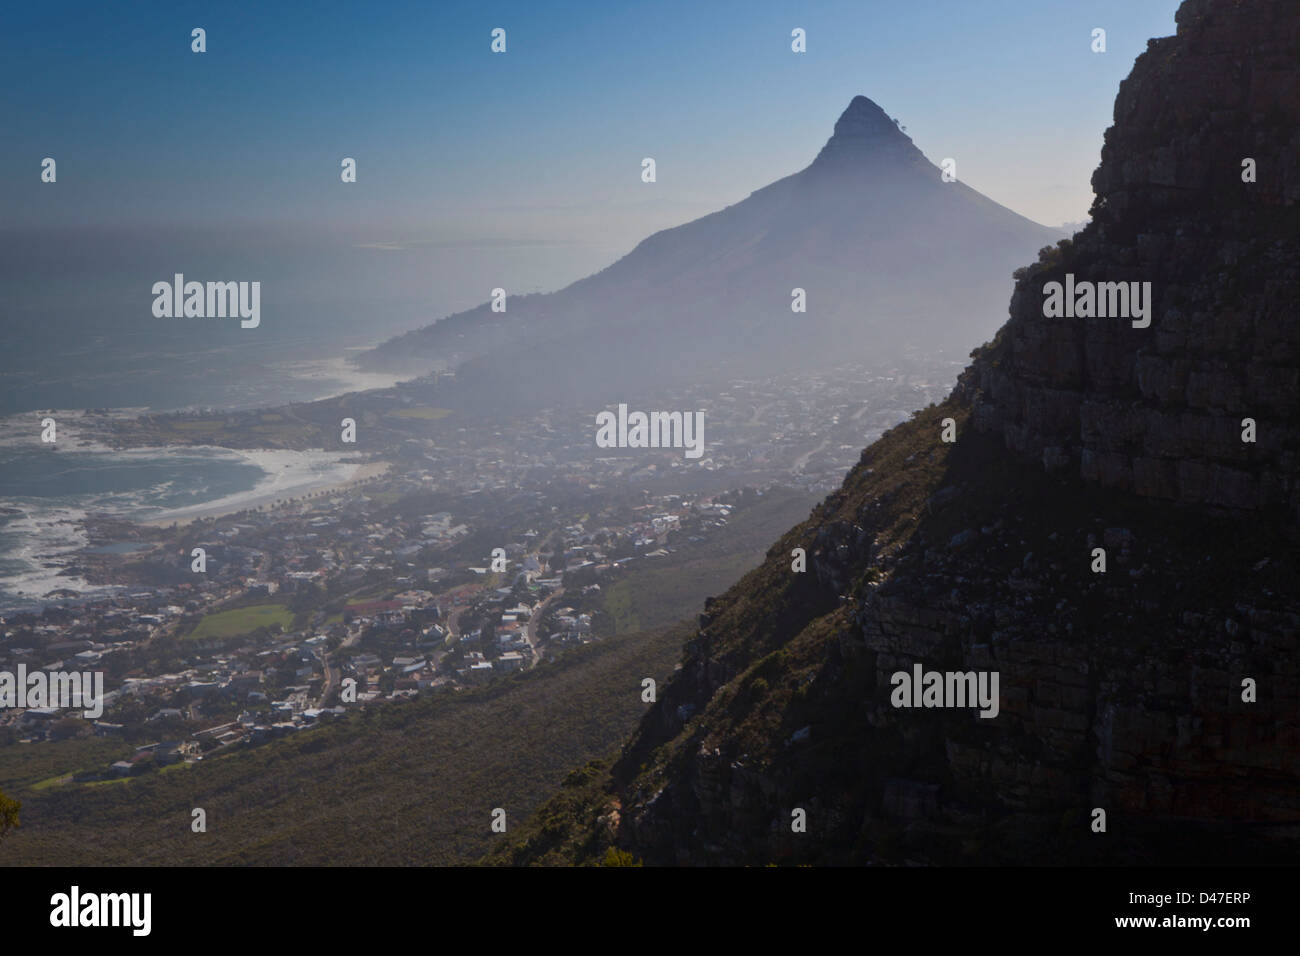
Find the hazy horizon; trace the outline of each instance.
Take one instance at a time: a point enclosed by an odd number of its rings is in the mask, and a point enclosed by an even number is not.
[[[834,3],[812,8],[746,4],[743,21],[726,6],[664,5],[657,16],[593,6],[581,15],[552,16],[518,3],[479,9],[396,5],[380,11],[328,3],[300,22],[292,11],[146,4],[110,11],[79,4],[82,26],[73,32],[36,13],[7,12],[1,76],[12,86],[40,92],[9,112],[0,199],[9,226],[286,223],[343,230],[359,243],[395,240],[561,242],[598,247],[587,262],[611,260],[651,233],[723,207],[808,164],[853,95],[866,95],[900,120],[929,159],[958,158],[962,182],[1048,227],[1083,220],[1092,199],[1089,183],[1119,83],[1150,37],[1172,34],[1175,0],[1133,6],[1117,0],[1052,4],[1011,0],[988,12],[947,0],[929,7]],[[660,172],[652,195],[638,179],[643,156],[655,156]],[[337,171],[343,156],[358,159],[358,183],[342,190]],[[56,187],[39,182],[40,160],[50,155],[60,163]],[[490,53],[490,30],[507,29],[507,53]],[[190,29],[207,30],[207,53],[190,52]],[[1107,53],[1088,49],[1093,27],[1107,29]],[[791,53],[790,30],[807,30],[808,52]]]

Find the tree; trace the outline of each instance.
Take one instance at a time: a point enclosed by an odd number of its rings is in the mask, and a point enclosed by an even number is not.
[[[9,797],[0,790],[0,839],[3,839],[9,830],[19,825],[19,811],[21,807],[20,802]]]
[[[607,867],[643,867],[642,861],[637,860],[632,853],[610,846],[607,850],[601,865]]]
[[[51,738],[55,740],[62,740],[78,736],[85,727],[85,722],[73,716],[56,721],[50,731]]]
[[[312,581],[299,587],[292,597],[289,607],[294,614],[304,613],[314,610],[325,601],[326,595],[323,588]]]

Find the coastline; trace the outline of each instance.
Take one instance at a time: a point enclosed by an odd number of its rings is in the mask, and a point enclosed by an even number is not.
[[[183,514],[174,513],[153,518],[135,521],[139,526],[158,529],[181,528],[201,519],[225,517],[279,501],[284,502],[294,502],[304,497],[306,493],[328,495],[340,493],[385,474],[392,466],[391,462],[381,460],[359,463],[347,478],[319,484],[305,484],[289,490],[300,492],[294,495],[282,489],[258,493],[252,492],[238,496],[238,500],[226,503],[183,509]]]

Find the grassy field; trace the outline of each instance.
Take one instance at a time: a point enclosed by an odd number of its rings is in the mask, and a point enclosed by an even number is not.
[[[261,604],[227,610],[207,615],[188,636],[189,639],[224,638],[248,633],[260,627],[278,624],[288,629],[294,615],[282,604]]]
[[[387,414],[393,418],[433,421],[442,419],[452,414],[451,409],[431,407],[414,407],[395,410]]]

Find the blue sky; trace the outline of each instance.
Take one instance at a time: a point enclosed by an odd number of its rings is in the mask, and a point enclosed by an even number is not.
[[[8,5],[0,16],[0,79],[7,93],[0,111],[0,222],[22,229],[77,223],[104,227],[267,222],[370,241],[572,243],[601,265],[651,232],[722,207],[810,162],[853,95],[865,94],[899,119],[929,158],[956,157],[959,178],[1000,202],[1047,225],[1083,218],[1091,201],[1090,179],[1119,84],[1150,37],[1172,34],[1177,0],[999,0],[608,3],[338,3],[148,3]],[[346,155],[358,159],[358,184],[339,183],[339,161]],[[59,162],[55,187],[39,183],[40,160],[49,155]],[[190,29],[206,28],[208,53],[190,53]],[[658,183],[640,183],[643,156],[657,159]],[[489,52],[493,27],[507,29],[507,54]],[[790,30],[807,29],[808,53],[790,52]],[[1108,53],[1089,50],[1092,28],[1107,29]]]

